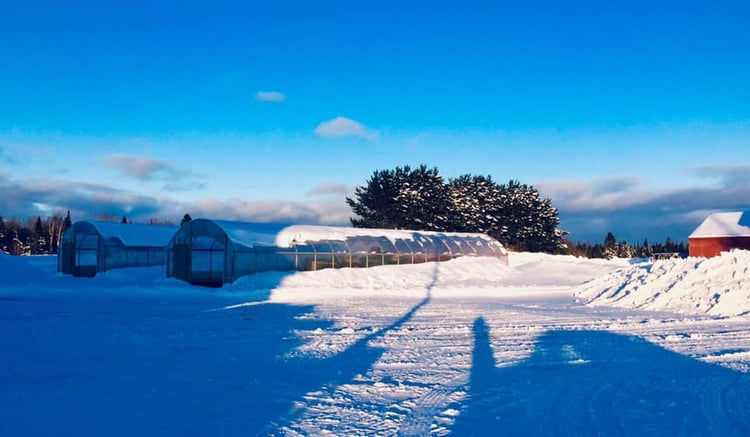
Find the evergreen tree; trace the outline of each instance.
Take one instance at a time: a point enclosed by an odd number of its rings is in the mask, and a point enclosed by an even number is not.
[[[442,177],[438,173],[437,168],[428,169],[425,165],[421,166],[411,171],[406,167],[405,179],[401,184],[395,200],[400,212],[402,228],[407,229],[438,231],[446,231],[450,230],[449,219],[449,212],[451,203],[450,192]]]
[[[121,218],[121,222],[122,224],[126,224],[128,223],[128,219],[127,219],[126,215],[123,215],[122,220]]]
[[[603,249],[603,258],[610,259],[616,257],[618,253],[617,242],[615,237],[612,232],[608,232],[604,240]]]
[[[497,184],[489,177],[464,175],[445,183],[436,168],[430,169],[423,165],[413,170],[407,166],[393,170],[375,171],[365,186],[355,188],[355,198],[346,198],[347,203],[358,217],[350,220],[355,227],[371,227],[462,232],[476,232],[488,234],[507,246],[517,250],[542,251],[558,253],[565,249],[564,233],[557,228],[559,221],[556,208],[552,207],[550,199],[543,199],[534,187],[512,180],[507,184]]]
[[[647,258],[651,256],[653,252],[651,247],[647,238],[645,238],[643,243],[642,250],[639,256],[643,258]]]
[[[4,220],[2,216],[0,216],[0,250],[7,253],[9,250],[10,242],[8,238],[8,231]]]
[[[557,228],[559,221],[556,208],[552,207],[550,199],[542,198],[537,190],[532,186],[520,183],[514,179],[505,184],[500,185],[500,195],[498,200],[501,204],[498,209],[500,214],[498,227],[489,234],[504,244],[517,250],[525,250],[535,252],[548,252],[557,253],[564,249],[563,237],[565,233]]]
[[[42,254],[46,252],[47,240],[44,230],[41,217],[39,215],[34,222],[32,232],[28,236],[26,240],[27,241],[26,245],[29,247],[29,251],[31,255],[35,255]]]
[[[191,218],[190,214],[186,213],[180,222],[180,226],[183,226],[189,222],[192,221],[192,216]]]
[[[72,221],[71,217],[70,210],[68,210],[65,218],[63,224],[63,228],[62,233],[65,233],[71,226],[72,228]]]
[[[458,232],[469,232],[490,233],[497,229],[501,212],[500,208],[502,204],[500,200],[502,194],[498,185],[488,176],[474,176],[467,174],[449,181],[449,185],[452,204],[450,220],[452,230]]]
[[[394,170],[376,170],[366,184],[355,189],[355,198],[346,198],[347,203],[358,217],[350,219],[353,226],[367,228],[389,228],[443,231],[448,229],[448,213],[450,202],[449,190],[436,168],[430,169],[423,165],[413,170],[408,166],[398,167]]]

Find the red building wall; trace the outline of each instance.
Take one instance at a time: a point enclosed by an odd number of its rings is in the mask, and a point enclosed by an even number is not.
[[[689,256],[709,257],[718,256],[723,251],[728,251],[732,249],[746,249],[750,250],[750,236],[742,236],[738,237],[715,237],[689,238]]]

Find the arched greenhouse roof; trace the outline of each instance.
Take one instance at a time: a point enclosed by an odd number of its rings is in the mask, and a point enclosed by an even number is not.
[[[188,227],[183,232],[216,236],[220,233],[225,235],[238,250],[242,247],[249,249],[263,246],[285,248],[308,243],[323,242],[335,246],[340,242],[354,242],[355,246],[371,247],[375,245],[385,252],[409,252],[422,251],[428,248],[439,251],[445,250],[455,253],[476,253],[476,245],[482,245],[492,252],[502,256],[508,254],[500,243],[485,234],[473,233],[459,233],[382,229],[308,225],[295,225],[276,223],[258,223],[204,219],[194,219],[182,228]],[[348,250],[356,250],[353,246]]]
[[[75,233],[97,233],[105,239],[118,239],[124,246],[164,247],[168,246],[169,242],[179,227],[172,225],[162,225],[140,224],[107,222],[89,221],[88,220],[75,222],[72,227]]]

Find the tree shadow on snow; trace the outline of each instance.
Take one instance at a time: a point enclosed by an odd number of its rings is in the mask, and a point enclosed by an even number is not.
[[[483,318],[477,318],[474,325],[475,342],[470,383],[470,394],[452,430],[453,435],[571,435],[702,435],[750,435],[750,376],[719,366],[705,363],[667,350],[634,336],[626,336],[603,331],[550,331],[539,337],[535,352],[528,359],[512,367],[496,368],[491,348],[489,330]]]
[[[281,407],[282,415],[267,414],[270,420],[263,433],[265,435],[272,434],[281,427],[293,422],[303,414],[304,410],[295,408],[295,402],[311,391],[323,389],[334,389],[338,386],[350,382],[358,375],[364,375],[381,356],[386,350],[382,348],[370,346],[370,342],[382,337],[389,332],[398,330],[412,318],[419,310],[430,302],[432,290],[437,283],[439,266],[436,262],[431,281],[426,287],[426,297],[419,302],[401,317],[389,325],[359,339],[345,350],[331,357],[322,359],[306,358],[285,361],[278,367],[288,388],[280,391],[277,400],[286,405],[286,409]]]

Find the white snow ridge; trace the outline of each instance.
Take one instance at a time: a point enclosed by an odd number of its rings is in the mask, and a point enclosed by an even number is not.
[[[660,260],[653,263],[644,263],[621,269],[587,283],[575,294],[589,304],[597,306],[602,305],[652,310],[658,310],[718,316],[738,316],[750,314],[750,251],[734,250],[712,258],[693,258]]]

